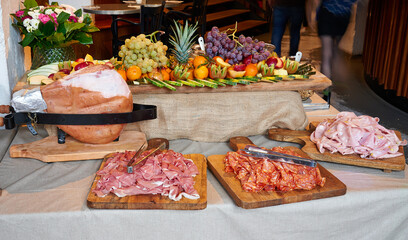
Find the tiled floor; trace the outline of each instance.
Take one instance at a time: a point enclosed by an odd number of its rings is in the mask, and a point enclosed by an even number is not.
[[[403,139],[408,139],[408,113],[404,112],[385,101],[377,95],[369,88],[364,79],[363,66],[361,56],[352,57],[345,54],[341,53],[334,63],[332,82],[333,80],[331,103],[334,107],[340,111],[352,111],[359,115],[363,114],[378,117],[382,125],[388,128],[400,131]],[[320,69],[321,55],[321,46],[319,37],[315,34],[306,32],[302,33],[299,49],[305,58],[310,58],[317,69]],[[289,50],[289,35],[285,34],[282,41],[282,55],[287,55]],[[270,43],[271,33],[256,36],[256,38]],[[406,146],[404,151],[407,152]]]

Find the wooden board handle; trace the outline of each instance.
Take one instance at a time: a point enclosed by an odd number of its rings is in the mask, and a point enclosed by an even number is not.
[[[272,140],[280,141],[285,142],[291,142],[301,144],[301,145],[305,145],[305,141],[300,138],[302,137],[309,137],[311,133],[311,132],[306,130],[302,131],[298,130],[291,130],[285,129],[275,128],[273,129],[269,129],[268,133],[268,137]]]
[[[159,147],[164,141],[166,145],[165,149],[169,149],[169,141],[167,139],[163,138],[153,138],[148,140],[148,146],[146,150],[153,149]]]
[[[239,137],[234,137],[230,138],[230,143],[229,141],[230,146],[234,151],[238,151],[240,149],[244,149],[246,145],[255,145],[249,138],[242,136],[237,136]]]

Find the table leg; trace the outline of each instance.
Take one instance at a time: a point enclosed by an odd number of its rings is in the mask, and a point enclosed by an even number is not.
[[[117,19],[117,15],[112,15],[111,32],[112,30],[112,53],[114,57],[118,57],[118,43],[117,45],[118,39],[118,25],[116,19]]]

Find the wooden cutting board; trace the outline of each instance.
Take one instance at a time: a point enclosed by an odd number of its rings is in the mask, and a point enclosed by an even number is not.
[[[226,173],[224,170],[224,159],[226,155],[213,155],[208,157],[208,164],[209,168],[229,194],[238,206],[247,209],[251,209],[298,202],[344,195],[346,192],[346,185],[343,183],[327,170],[325,168],[318,164],[319,169],[323,177],[326,177],[326,184],[322,187],[319,186],[311,190],[296,190],[289,192],[281,193],[283,192],[267,192],[253,193],[245,192],[242,188],[240,182],[233,173]],[[253,144],[248,138],[244,137],[231,138],[230,143],[234,150],[243,148],[246,144]],[[295,147],[284,147],[288,149],[295,151],[304,157],[308,158],[304,152]]]
[[[357,166],[367,167],[371,168],[382,169],[386,172],[391,172],[391,170],[398,171],[403,171],[405,168],[405,158],[404,151],[402,146],[399,147],[399,151],[404,155],[398,157],[381,159],[369,159],[361,158],[358,154],[347,155],[343,155],[339,153],[335,153],[333,154],[327,151],[320,153],[317,148],[315,144],[310,140],[310,136],[311,132],[307,131],[299,131],[283,129],[275,128],[277,129],[269,129],[268,134],[269,138],[276,141],[293,142],[303,145],[302,149],[310,158],[321,161],[338,163]],[[401,139],[401,132],[395,131],[396,135]],[[315,125],[317,123],[312,123]]]
[[[83,143],[67,135],[65,144],[58,144],[57,140],[57,136],[50,136],[34,142],[29,143],[12,145],[10,148],[10,157],[15,158],[19,157],[28,158],[32,158],[40,160],[44,162],[55,162],[81,160],[98,159],[104,158],[108,153],[117,152],[128,150],[134,150],[139,148],[142,144],[146,142],[146,137],[144,133],[137,131],[123,131],[118,141],[116,141],[106,144],[93,144]]]
[[[193,160],[197,167],[199,172],[197,176],[194,177],[195,182],[194,187],[200,195],[200,198],[195,200],[185,198],[185,197],[178,201],[173,201],[166,196],[162,196],[158,194],[154,195],[137,195],[122,197],[118,197],[112,193],[110,193],[104,197],[99,197],[92,192],[100,178],[101,177],[97,175],[94,180],[87,198],[87,206],[91,208],[104,209],[160,209],[183,210],[198,210],[205,209],[207,205],[207,166],[205,156],[201,154],[187,154],[183,157]],[[107,156],[102,163],[99,170],[101,170],[104,166],[108,156]]]

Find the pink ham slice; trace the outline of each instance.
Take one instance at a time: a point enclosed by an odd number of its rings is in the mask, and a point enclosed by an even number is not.
[[[310,137],[311,141],[317,145],[318,150],[322,153],[326,150],[330,151],[332,153],[338,152],[344,155],[349,154],[358,154],[361,158],[373,159],[390,158],[400,156],[403,154],[398,151],[399,147],[407,144],[406,140],[402,141],[398,138],[393,130],[389,130],[378,124],[379,119],[364,115],[357,117],[353,112],[339,112],[334,119],[327,120],[320,123]]]
[[[198,169],[192,160],[186,158],[180,153],[170,150],[156,153],[148,158],[143,162],[134,167],[133,173],[127,173],[127,163],[134,156],[135,151],[129,151],[122,153],[117,153],[106,161],[105,167],[97,172],[101,177],[93,191],[98,197],[103,197],[111,192],[120,197],[131,195],[148,194],[160,194],[164,196],[168,196],[171,200],[177,201],[184,197],[191,199],[197,199],[200,197],[198,193],[194,188],[194,176],[199,174]],[[149,150],[140,155],[141,158],[149,153]]]

